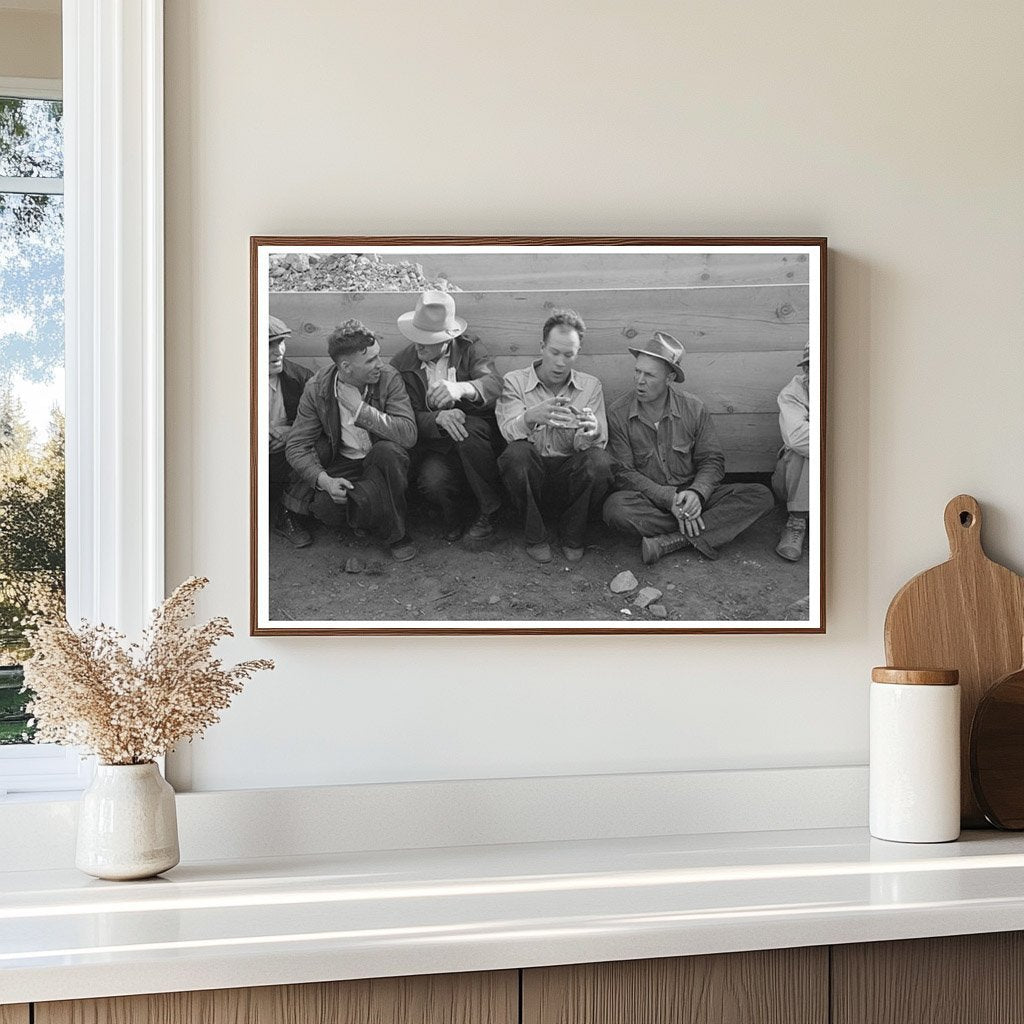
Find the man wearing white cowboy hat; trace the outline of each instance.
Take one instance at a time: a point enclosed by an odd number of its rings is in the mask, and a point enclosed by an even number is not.
[[[400,332],[411,342],[391,359],[392,366],[401,373],[417,420],[418,440],[413,452],[414,472],[421,494],[442,511],[444,539],[456,541],[464,534],[469,541],[480,541],[493,534],[502,496],[496,458],[502,445],[493,410],[502,385],[488,350],[479,340],[466,334],[467,322],[456,315],[454,298],[444,290],[422,292],[413,311],[401,315],[397,321]],[[469,498],[475,499],[477,515],[465,530],[465,508]]]
[[[798,561],[802,556],[807,530],[809,511],[809,450],[810,438],[809,421],[810,415],[809,374],[810,354],[807,346],[798,365],[798,372],[779,394],[780,426],[783,442],[775,472],[772,479],[772,487],[780,501],[785,501],[789,514],[775,551],[779,556],[790,561]]]
[[[285,445],[297,412],[299,401],[306,383],[312,375],[311,371],[291,360],[285,360],[286,343],[292,332],[285,322],[274,316],[269,316],[269,346],[268,369],[269,391],[268,417],[269,439],[269,490],[271,502],[273,530],[297,547],[305,547],[312,543],[312,537],[299,517],[279,503],[283,493],[294,480],[294,471],[290,468],[285,455]]]
[[[650,565],[669,552],[691,545],[707,558],[717,559],[719,547],[740,534],[775,506],[769,489],[757,484],[723,484],[725,459],[705,402],[680,387],[685,378],[681,363],[685,347],[668,333],[657,331],[644,347],[628,349],[635,358],[634,389],[617,399],[609,409],[609,448],[616,463],[616,491],[605,501],[603,515],[607,525],[641,538],[642,561]]]

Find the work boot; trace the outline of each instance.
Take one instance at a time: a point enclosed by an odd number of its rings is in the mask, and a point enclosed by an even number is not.
[[[390,550],[392,557],[397,561],[401,562],[410,560],[416,557],[418,550],[410,535],[406,535],[391,545]]]
[[[498,510],[490,513],[481,512],[476,519],[470,526],[466,532],[465,536],[466,540],[475,541],[486,539],[494,534],[499,513]]]
[[[656,536],[643,538],[641,548],[643,563],[649,565],[653,564],[666,555],[687,546],[690,542],[688,538],[679,533],[669,533]]]
[[[445,519],[443,525],[442,534],[444,541],[452,543],[458,541],[463,535],[463,523],[457,519]]]
[[[309,531],[301,525],[296,516],[287,509],[281,509],[274,523],[274,532],[285,538],[295,547],[302,548],[312,544],[313,539]]]
[[[550,546],[545,540],[535,544],[527,545],[525,549],[528,556],[536,562],[543,564],[551,562],[552,558],[552,554]]]
[[[803,516],[790,513],[775,552],[784,559],[794,562],[801,558],[807,530],[807,519]]]

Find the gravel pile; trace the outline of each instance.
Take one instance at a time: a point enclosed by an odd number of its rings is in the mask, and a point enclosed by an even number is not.
[[[422,265],[405,260],[390,262],[377,253],[363,254],[344,253],[321,256],[299,254],[270,255],[270,290],[276,292],[305,291],[378,292],[418,292],[429,289],[456,292],[462,290],[442,277],[432,281],[424,274]]]

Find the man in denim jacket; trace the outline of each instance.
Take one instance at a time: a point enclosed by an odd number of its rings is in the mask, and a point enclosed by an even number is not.
[[[704,401],[679,387],[685,378],[680,364],[685,351],[681,343],[665,332],[656,332],[645,348],[628,350],[635,356],[634,391],[619,397],[608,410],[609,450],[614,460],[616,491],[604,503],[603,516],[609,526],[642,538],[641,552],[644,563],[652,564],[667,553],[691,545],[708,559],[717,559],[719,546],[733,539],[773,508],[773,497],[768,488],[757,484],[723,484],[725,457]]]

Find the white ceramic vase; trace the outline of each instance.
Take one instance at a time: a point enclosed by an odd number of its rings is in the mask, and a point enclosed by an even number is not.
[[[76,866],[82,871],[98,878],[113,880],[126,880],[152,877],[175,866],[180,860],[174,791],[161,775],[156,764],[152,762],[139,765],[97,765],[93,781],[81,798],[76,857]]]

